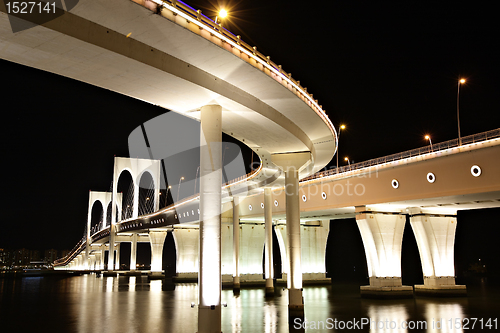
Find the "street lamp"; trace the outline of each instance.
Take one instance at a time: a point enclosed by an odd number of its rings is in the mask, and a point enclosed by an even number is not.
[[[341,130],[342,130],[346,128],[344,124],[340,125],[337,139],[337,166],[336,164],[337,169],[337,173],[338,173],[339,161],[338,163],[339,147],[339,142]]]
[[[196,194],[197,186],[196,187],[197,183],[197,179],[200,167],[199,165],[197,168],[195,179],[194,190],[194,194]]]
[[[166,191],[165,198],[165,206],[167,206],[168,202],[168,197],[169,189],[171,193],[171,190],[172,186],[170,185],[169,185]]]
[[[219,18],[222,24],[222,19],[226,18],[228,14],[228,13],[225,9],[221,9],[215,19],[215,22],[217,25]]]
[[[350,161],[348,157],[345,157],[344,160],[347,161],[347,162],[350,167]]]
[[[457,98],[457,118],[458,132],[458,136],[459,146],[463,145],[462,144],[460,129],[459,110],[459,98],[460,86],[466,82],[466,80],[462,78],[458,81]]]
[[[184,177],[180,177],[179,183],[178,186],[178,190],[176,204],[179,200],[179,193],[181,182],[183,179],[184,181]]]
[[[429,141],[430,145],[431,151],[433,151],[432,141],[430,136],[428,134],[427,136],[426,134],[425,139]]]

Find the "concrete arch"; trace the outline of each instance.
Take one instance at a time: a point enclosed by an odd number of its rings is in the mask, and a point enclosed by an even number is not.
[[[89,211],[89,222],[88,227],[92,229],[98,227],[100,231],[100,228],[102,228],[102,224],[100,227],[99,224],[101,222],[103,223],[105,218],[106,212],[106,208],[103,203],[102,200],[97,200],[99,199],[95,200],[90,204]],[[101,208],[102,214],[102,221],[97,221],[96,225],[92,225],[93,221],[93,212],[95,207],[96,209],[96,204],[99,204]]]
[[[100,202],[103,208],[104,215],[103,222],[102,227],[101,225],[101,230],[105,228],[106,224],[106,211],[108,206],[108,202],[112,201],[111,200],[111,193],[109,192],[91,191],[89,193],[88,216],[87,226],[88,234],[88,238],[90,238],[91,218],[91,214],[94,203],[98,201]]]
[[[134,188],[133,193],[134,197],[133,198],[132,209],[134,213],[135,210],[137,205],[135,200],[136,194],[136,188],[138,188],[138,186],[136,180],[134,179],[134,175],[131,169],[127,167],[121,169],[118,174],[116,178],[116,190],[117,196],[121,195],[123,200],[123,193],[118,193],[118,189],[117,189],[120,179],[124,173],[125,172],[127,172],[130,176],[133,188]],[[132,216],[123,216],[123,211],[124,207],[120,204],[120,208],[118,211],[118,219],[114,218],[114,221],[121,221],[130,218],[134,218],[138,216],[133,214],[132,212]]]
[[[138,187],[138,194],[141,187],[141,181],[143,177],[147,174],[150,176],[153,182],[153,186],[154,196],[153,211],[155,211],[159,210],[159,205],[160,197],[159,199],[160,183],[160,178],[159,174],[156,180],[154,174],[151,170],[147,169],[139,173],[138,177],[135,181],[135,185],[136,183]],[[139,201],[137,201],[138,203],[139,205]]]
[[[140,179],[145,172],[149,172],[153,179],[155,185],[154,196],[154,202],[155,212],[159,207],[159,196],[160,172],[161,160],[154,160],[134,158],[127,158],[115,157],[114,165],[113,184],[113,194],[117,194],[117,185],[122,172],[126,170],[130,173],[134,186],[134,198],[133,209],[134,209],[132,217],[134,218],[138,217],[138,199],[139,183]]]

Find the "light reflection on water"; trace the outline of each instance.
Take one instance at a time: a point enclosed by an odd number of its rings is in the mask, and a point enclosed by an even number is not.
[[[53,332],[75,332],[79,333],[96,332],[187,332],[192,333],[197,331],[197,307],[191,308],[191,302],[197,303],[198,289],[196,284],[171,284],[158,280],[148,281],[146,277],[103,277],[97,278],[93,275],[84,275],[79,277],[4,279],[0,280],[0,320],[2,332],[40,332],[40,323],[51,326]],[[449,319],[469,317],[481,314],[485,317],[498,312],[498,305],[487,314],[481,304],[498,304],[498,293],[473,295],[467,298],[447,299],[420,298],[404,300],[369,300],[360,298],[358,286],[347,291],[333,286],[304,287],[305,310],[306,332],[336,332],[328,329],[328,319],[346,322],[366,318],[373,323],[356,331],[367,332],[462,332],[461,328],[450,327]],[[233,294],[232,290],[222,290],[222,302],[228,305],[222,308],[222,332],[249,332],[280,333],[289,332],[288,313],[287,292],[277,287],[275,297],[266,298],[263,288],[244,289],[238,294]],[[410,321],[427,321],[427,329],[408,330],[401,328],[401,323]],[[30,321],[24,320],[28,314]]]
[[[408,322],[409,318],[408,312],[405,306],[400,304],[368,304],[368,318],[370,322],[370,332],[378,332],[382,333],[391,332],[407,332],[406,326],[404,323]]]

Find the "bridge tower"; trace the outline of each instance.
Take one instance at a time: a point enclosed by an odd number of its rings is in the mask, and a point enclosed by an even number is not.
[[[125,158],[115,157],[112,188],[112,209],[109,240],[110,246],[108,261],[108,270],[112,271],[115,265],[114,260],[114,253],[116,233],[115,227],[117,214],[121,214],[121,207],[119,207],[118,213],[116,208],[119,202],[118,183],[120,176],[123,171],[128,171],[132,178],[134,189],[133,218],[138,218],[139,192],[139,184],[141,176],[145,172],[149,172],[153,179],[155,188],[154,189],[154,211],[159,210],[160,170],[160,161],[158,160],[133,158]]]

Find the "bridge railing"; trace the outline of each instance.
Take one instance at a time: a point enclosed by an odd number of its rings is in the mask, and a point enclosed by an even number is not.
[[[53,266],[58,266],[67,264],[71,260],[75,257],[77,253],[79,253],[80,248],[82,248],[86,241],[85,237],[83,237],[74,247],[68,254],[68,255],[62,258],[58,259],[54,261]]]
[[[447,141],[410,150],[386,156],[365,161],[349,165],[318,172],[312,175],[301,180],[303,181],[317,179],[323,177],[342,173],[346,172],[395,161],[443,150],[459,146],[459,139],[453,139]],[[492,130],[467,136],[461,138],[462,145],[470,144],[488,140],[500,137],[500,128],[498,129]]]

